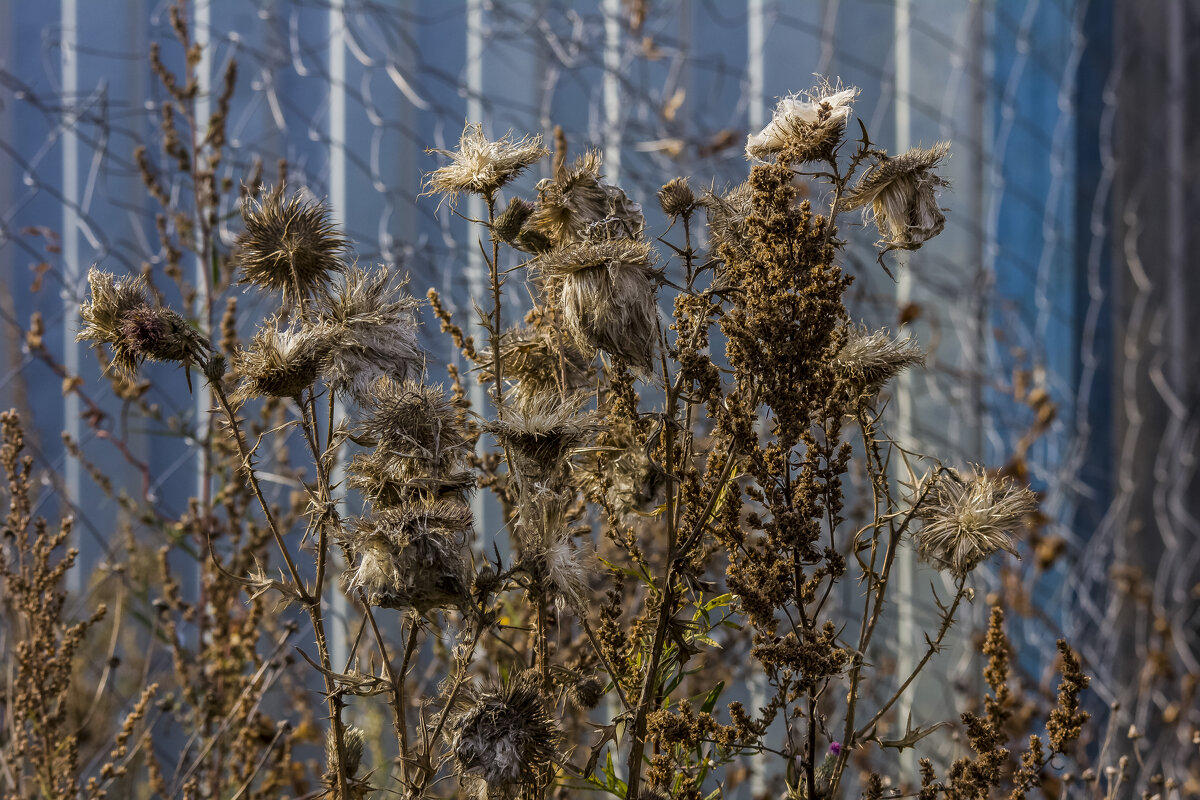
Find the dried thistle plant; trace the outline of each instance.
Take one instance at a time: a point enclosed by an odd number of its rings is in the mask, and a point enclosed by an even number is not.
[[[334,331],[329,337],[329,353],[325,377],[334,389],[360,401],[368,397],[373,382],[384,376],[400,382],[419,378],[423,371],[424,357],[417,340],[417,323],[413,312],[419,303],[404,291],[408,279],[398,280],[385,265],[371,272],[355,267],[346,272],[342,283],[318,305],[319,319]]]
[[[919,507],[918,516],[925,522],[916,535],[920,555],[939,568],[947,569],[957,576],[963,577],[994,552],[1001,550],[1017,555],[1012,532],[1021,526],[1025,517],[1037,509],[1036,496],[1028,489],[1017,485],[1010,479],[993,476],[976,464],[969,475],[951,469],[933,479],[933,487],[927,491],[927,500]]]
[[[281,320],[273,319],[260,328],[249,345],[235,354],[234,367],[241,381],[233,397],[235,403],[258,397],[295,398],[312,386],[329,361],[331,344],[335,333],[334,329],[324,325],[294,324],[284,327]]]
[[[916,250],[929,239],[941,233],[945,223],[945,217],[937,201],[938,191],[949,184],[933,171],[949,152],[949,142],[940,142],[928,149],[917,147],[895,157],[882,157],[866,172],[844,201],[844,209],[849,210],[864,207],[864,214],[873,218],[881,237],[880,242],[887,249]]]
[[[873,331],[852,325],[848,330],[846,340],[835,356],[835,363],[843,378],[860,394],[870,396],[877,394],[883,386],[905,369],[924,364],[924,354],[918,343],[911,338],[894,339],[885,330]]]
[[[428,151],[451,159],[451,163],[430,173],[426,185],[426,192],[442,194],[453,203],[461,193],[470,193],[489,198],[530,166],[548,155],[540,136],[527,136],[514,141],[510,133],[493,142],[486,137],[480,124],[470,123],[464,127],[457,150],[452,151],[433,149]]]
[[[647,243],[632,239],[610,239],[604,238],[571,243],[543,255],[540,261],[541,271],[559,287],[558,302],[563,311],[565,321],[579,346],[593,352],[600,350],[623,359],[643,374],[651,370],[657,329],[656,279],[653,251]]]
[[[194,363],[205,363],[212,349],[211,344],[182,317],[171,309],[150,304],[144,280],[139,276],[120,279],[93,267],[87,272],[91,299],[80,307],[82,327],[75,339],[108,345],[112,351],[112,365],[130,376],[136,374],[138,368],[145,360],[180,363],[187,369]]]
[[[523,673],[470,693],[448,725],[450,744],[459,776],[479,781],[478,796],[486,800],[512,800],[547,783],[551,766],[558,754],[559,732],[533,675]]]
[[[468,560],[464,548],[464,533],[471,528],[472,516],[469,507],[454,501],[433,501],[380,509],[371,516],[355,520],[343,543],[349,564],[343,579],[349,592],[362,592],[369,604],[390,608],[410,608],[422,615],[434,608],[450,608],[463,606],[469,596]]]
[[[284,298],[298,305],[311,298],[326,294],[336,276],[345,270],[343,256],[350,244],[332,223],[327,206],[298,192],[286,197],[284,187],[281,183],[259,200],[244,198],[242,208],[243,231],[238,240],[238,257],[242,270],[242,280],[266,290],[280,293]]]
[[[789,95],[780,100],[769,123],[760,133],[748,137],[746,148],[747,158],[766,159],[790,149],[796,154],[795,161],[802,162],[827,159],[833,146],[841,136],[850,117],[853,103],[859,93],[856,87],[841,89],[822,84],[803,95]]]
[[[457,366],[446,389],[430,383],[417,339],[416,302],[390,269],[363,270],[345,263],[348,244],[323,204],[276,190],[245,203],[237,254],[242,279],[279,295],[243,346],[232,303],[216,350],[176,313],[149,303],[146,285],[97,274],[82,336],[112,346],[118,367],[131,371],[147,359],[199,364],[224,425],[211,439],[209,489],[177,527],[210,552],[203,607],[183,602],[179,584],[164,576],[164,626],[186,703],[217,755],[169,787],[155,761],[146,768],[154,792],[187,796],[284,793],[293,746],[321,752],[307,774],[312,795],[347,800],[386,791],[416,799],[457,796],[455,784],[484,799],[545,800],[593,790],[628,800],[719,798],[736,770],[777,769],[780,796],[813,800],[852,792],[853,764],[883,764],[888,748],[912,747],[940,727],[929,719],[894,735],[895,707],[941,648],[972,593],[971,572],[996,550],[1018,551],[1015,533],[1037,506],[1032,491],[980,469],[961,474],[889,441],[872,399],[890,379],[924,361],[917,342],[849,324],[839,212],[870,206],[886,249],[919,247],[944,227],[935,197],[945,145],[888,158],[868,141],[844,142],[858,89],[822,86],[782,99],[770,124],[746,143],[754,163],[746,182],[718,196],[674,178],[657,195],[671,226],[655,239],[637,203],[604,176],[594,151],[568,165],[565,136],[557,137],[553,176],[501,205],[497,194],[547,153],[539,136],[489,140],[473,122],[423,186],[453,203],[465,192],[485,199],[488,217],[479,221],[490,297],[476,298],[489,341],[477,347],[433,294],[434,315],[489,388],[489,403],[471,408]],[[1002,786],[1020,794],[1082,733],[1084,676],[1066,648],[1058,710],[1048,717],[1049,751],[1034,737],[1016,756],[1004,737],[1013,696],[1000,621],[985,642],[991,698],[964,725],[971,752],[939,781],[932,765],[922,769],[922,796],[973,796]],[[897,551],[908,546],[953,578],[953,599],[932,598],[941,613],[911,677],[886,674],[879,659],[891,605]],[[259,632],[277,633],[281,649],[304,619],[325,703],[295,703],[303,737],[266,724],[254,686],[264,677],[304,687],[303,674],[263,650]],[[346,593],[357,632],[345,663],[335,664],[325,601],[335,581]],[[503,524],[481,532],[466,500],[483,489],[495,492]],[[904,500],[891,465],[919,461],[937,475]],[[390,711],[389,732],[347,725],[344,702],[352,694],[369,721],[378,702]],[[520,327],[509,328],[506,282],[520,282],[533,303]],[[754,709],[722,696],[723,687],[753,677],[766,695]],[[866,525],[848,520],[850,474],[870,489]],[[188,618],[217,626],[194,654],[179,643]],[[216,773],[226,751],[247,777],[240,788]],[[810,164],[823,191],[800,197],[796,176]],[[196,162],[178,134],[170,150],[190,171]],[[252,772],[260,739],[272,768],[259,778]],[[282,505],[263,481],[291,486],[295,496]],[[877,775],[857,784],[869,798],[885,795]],[[280,600],[290,628],[264,609],[271,596]],[[660,321],[659,291],[670,294],[670,320]],[[853,578],[861,608],[841,605]],[[224,377],[227,357],[238,381],[230,396]],[[168,88],[186,108],[187,85]]]

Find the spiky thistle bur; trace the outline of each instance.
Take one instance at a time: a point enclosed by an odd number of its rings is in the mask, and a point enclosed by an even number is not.
[[[657,195],[661,207],[666,215],[672,218],[688,215],[700,205],[700,201],[696,196],[685,177],[676,177],[661,187]]]
[[[976,464],[969,475],[950,469],[935,477],[915,515],[924,522],[916,537],[919,556],[938,568],[947,570],[962,579],[980,563],[999,549],[1017,555],[1012,532],[1022,524],[1024,517],[1037,509],[1036,495],[1030,490],[1017,484],[1010,478],[993,476]]]
[[[304,300],[325,294],[335,277],[345,269],[344,255],[350,244],[332,223],[328,206],[299,192],[285,198],[284,187],[280,184],[260,200],[245,198],[241,208],[244,228],[237,241],[237,253],[242,269],[242,281],[270,291],[279,291],[286,301],[302,304]]]
[[[838,89],[827,84],[821,84],[803,95],[795,94],[782,98],[777,105],[771,120],[760,133],[748,136],[746,148],[747,157],[763,160],[787,151],[791,160],[798,162],[812,161],[830,156],[841,137],[852,111],[852,105],[859,92],[857,88]]]
[[[472,528],[472,516],[469,507],[460,502],[418,501],[399,507],[382,509],[370,516],[354,520],[343,542],[348,563],[343,582],[349,592],[362,592],[369,604],[389,608],[411,608],[421,615],[435,608],[462,607],[470,595],[471,576],[463,535]]]
[[[845,210],[864,208],[864,218],[873,218],[881,237],[879,243],[887,250],[915,250],[942,231],[946,219],[937,201],[938,191],[949,183],[933,171],[949,152],[950,142],[939,142],[929,149],[916,147],[896,157],[882,158],[863,174],[857,185],[842,201],[841,208]]]
[[[582,676],[576,681],[567,687],[567,694],[573,705],[582,712],[595,708],[603,697],[606,684],[604,680],[594,675]]]
[[[514,393],[517,404],[524,404],[546,395],[560,396],[564,392],[569,395],[592,386],[593,375],[588,358],[573,344],[549,329],[533,327],[522,327],[508,330],[501,335],[499,344],[505,380],[516,383]],[[481,381],[489,385],[495,380],[490,366],[494,363],[490,347],[480,351]]]
[[[404,290],[408,280],[395,277],[388,267],[381,265],[371,273],[355,266],[346,273],[343,282],[319,304],[320,320],[337,332],[329,342],[331,349],[324,376],[336,390],[347,393],[360,403],[365,401],[374,382],[384,376],[400,381],[418,378],[423,370],[424,358],[417,340],[417,323],[413,312],[419,302]]]
[[[426,192],[442,194],[453,204],[461,193],[475,194],[488,198],[530,166],[548,154],[540,135],[513,140],[511,131],[496,141],[488,140],[480,123],[469,123],[464,127],[457,151],[430,149],[426,152],[450,158],[450,163],[431,172],[426,177]]]
[[[644,374],[651,371],[657,328],[657,272],[653,267],[656,258],[650,245],[641,240],[598,238],[568,244],[542,256],[539,269],[555,286],[566,326],[582,349],[593,352],[601,350],[625,360],[635,369]]]
[[[501,418],[486,425],[485,430],[495,435],[508,452],[514,472],[523,489],[532,493],[560,491],[569,471],[571,453],[589,440],[599,428],[590,414],[579,414],[584,398],[572,397],[564,400],[556,395],[547,394],[532,399],[507,411]]]
[[[398,382],[384,376],[376,381],[362,401],[363,415],[350,435],[358,442],[374,449],[355,455],[348,466],[349,486],[363,491],[375,507],[401,505],[413,498],[462,498],[475,481],[464,458],[470,445],[460,412],[451,405],[440,386],[424,385],[414,381]]]
[[[908,367],[924,364],[924,353],[916,342],[910,337],[895,339],[885,330],[871,331],[865,327],[850,326],[844,343],[835,356],[835,365],[842,378],[850,384],[855,392],[873,397],[888,382]]]
[[[91,299],[80,306],[82,327],[76,336],[76,341],[88,341],[108,345],[112,352],[112,366],[127,375],[133,375],[144,361],[177,362],[188,368],[194,362],[205,364],[213,351],[210,342],[177,313],[169,308],[153,305],[148,300],[145,281],[140,275],[117,279],[113,274],[93,268],[87,273]]]
[[[525,672],[472,691],[447,726],[447,735],[458,775],[467,782],[477,781],[480,785],[480,796],[489,800],[512,800],[545,780],[557,755],[561,734],[539,689],[537,675]]]
[[[365,732],[356,726],[347,726],[344,730],[342,752],[344,757],[343,771],[348,783],[347,789],[349,793],[347,800],[359,800],[368,796],[372,790],[368,783],[355,777],[361,765],[365,743]],[[338,751],[335,731],[332,725],[327,732],[325,745],[326,753],[326,770],[323,776],[323,781],[327,789],[333,794],[338,784],[338,770],[340,758]]]
[[[527,223],[528,231],[539,236],[554,246],[561,246],[584,239],[595,225],[606,222],[621,237],[640,238],[644,230],[645,220],[640,205],[630,200],[623,190],[604,181],[601,171],[602,157],[597,151],[589,151],[553,179],[544,179],[537,184],[538,199],[535,212]],[[542,248],[530,248],[540,252]]]
[[[313,385],[328,361],[331,342],[337,332],[325,324],[293,323],[284,328],[281,318],[276,317],[269,320],[258,330],[248,346],[238,351],[234,358],[235,371],[241,380],[233,396],[234,401],[239,403],[258,397],[294,398]]]

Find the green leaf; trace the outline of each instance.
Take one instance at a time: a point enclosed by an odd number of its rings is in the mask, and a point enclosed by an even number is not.
[[[701,713],[711,713],[717,701],[725,687],[725,681],[721,680],[709,692],[704,702],[701,706]]]

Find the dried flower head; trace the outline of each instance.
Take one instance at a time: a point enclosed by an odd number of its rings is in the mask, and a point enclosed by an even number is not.
[[[548,154],[540,135],[513,140],[510,132],[494,142],[487,139],[479,122],[465,125],[457,151],[431,149],[426,151],[450,158],[452,162],[427,174],[426,189],[427,193],[440,193],[454,203],[460,193],[470,193],[490,197],[524,170]]]
[[[1019,486],[1009,478],[1000,478],[989,474],[978,465],[969,476],[952,469],[937,478],[917,511],[917,516],[925,522],[916,536],[919,554],[927,561],[960,577],[964,577],[994,552],[1001,550],[1017,555],[1011,532],[1021,524],[1024,517],[1037,509],[1036,495],[1027,488]]]
[[[360,768],[364,751],[365,735],[362,729],[352,725],[345,728],[343,737],[344,773],[349,778],[353,778]],[[339,758],[334,727],[330,726],[327,731],[325,745],[327,766],[325,776],[327,784],[336,781]]]
[[[551,244],[559,246],[578,241],[586,237],[593,226],[604,223],[616,230],[621,237],[639,238],[644,230],[645,222],[640,206],[629,199],[620,188],[604,182],[600,171],[602,159],[598,152],[590,151],[554,178],[541,180],[537,185],[538,201],[536,210],[529,222],[529,228],[545,237]]]
[[[440,386],[428,386],[412,381],[398,382],[385,377],[377,380],[362,401],[364,415],[355,428],[354,439],[375,449],[354,456],[348,467],[350,487],[362,490],[376,507],[401,505],[413,498],[461,498],[475,482],[464,461],[469,443],[460,413],[447,400]]]
[[[523,488],[528,492],[558,492],[568,476],[570,453],[588,441],[598,428],[590,415],[579,415],[582,398],[561,399],[554,393],[534,398],[523,404],[507,411],[503,417],[486,425],[484,429],[498,438],[510,456],[512,467]]]
[[[143,361],[178,362],[187,367],[193,362],[205,363],[211,352],[211,344],[182,317],[171,309],[152,305],[148,302],[144,280],[140,276],[117,279],[109,273],[91,267],[87,276],[92,298],[81,306],[80,315],[83,326],[76,336],[76,341],[90,341],[109,345],[112,351],[112,365],[127,375],[133,375]]]
[[[460,412],[448,401],[441,385],[429,385],[410,380],[401,382],[385,377],[376,380],[363,405],[364,414],[357,427],[358,435],[398,451],[431,453],[462,449],[467,442]]]
[[[268,290],[280,291],[285,299],[298,303],[326,292],[335,275],[344,271],[343,254],[349,249],[349,243],[332,223],[328,206],[299,192],[284,198],[284,187],[280,185],[259,200],[247,197],[242,206],[244,230],[238,238],[238,252],[243,274],[242,280]]]
[[[424,359],[417,340],[417,323],[413,312],[419,302],[404,291],[407,279],[396,279],[387,267],[381,265],[373,274],[356,267],[347,272],[343,284],[320,305],[320,319],[337,332],[331,339],[331,350],[325,376],[335,389],[349,394],[361,404],[377,379],[384,376],[400,381],[418,378],[422,372]]]
[[[434,608],[461,607],[468,597],[471,575],[462,535],[472,527],[472,516],[469,507],[459,502],[434,501],[383,509],[371,516],[355,520],[343,543],[348,562],[343,582],[349,592],[362,592],[371,605],[392,608],[411,608],[422,614]]]
[[[254,336],[249,346],[239,351],[234,358],[235,370],[242,380],[232,398],[239,403],[255,397],[298,397],[303,390],[312,386],[327,362],[333,330],[326,325],[303,323],[282,327],[279,319],[275,318],[266,322]]]
[[[510,243],[515,242],[519,237],[526,223],[533,213],[535,208],[534,204],[516,196],[510,198],[509,202],[505,210],[498,215],[491,227],[493,233],[498,240]]]
[[[709,234],[711,241],[710,251],[716,256],[724,260],[730,257],[741,258],[749,254],[752,243],[746,225],[746,219],[751,210],[752,198],[751,186],[748,181],[740,184],[719,195],[711,191],[705,191],[703,202],[707,210]]]
[[[545,395],[559,396],[560,392],[570,394],[589,387],[592,375],[589,360],[569,341],[560,341],[553,331],[544,328],[522,327],[504,332],[500,339],[500,349],[505,380],[516,382],[515,395],[518,403],[524,403]],[[490,347],[481,352],[481,381],[490,385],[494,379],[490,367],[492,357]]]
[[[596,707],[603,696],[606,685],[604,680],[594,675],[582,677],[567,688],[568,697],[577,708],[585,711]]]
[[[472,692],[462,710],[451,719],[446,731],[460,777],[482,782],[481,796],[491,800],[511,800],[543,780],[556,757],[561,735],[538,687],[537,676],[524,673]]]
[[[782,98],[777,105],[772,119],[760,133],[747,137],[746,156],[763,160],[787,150],[791,151],[793,160],[802,162],[827,157],[837,143],[851,114],[852,105],[860,90],[854,87],[838,90],[827,84],[822,84],[801,96],[795,94]]]
[[[664,185],[657,194],[660,204],[665,214],[673,218],[689,214],[697,208],[700,203],[688,182],[687,178],[681,177],[676,177]]]
[[[656,271],[652,268],[655,253],[647,242],[630,239],[606,239],[602,238],[569,244],[543,256],[540,267],[544,275],[557,284],[560,304],[567,327],[581,348],[590,351],[601,350],[624,359],[634,368],[643,373],[650,372],[657,334]]]
[[[931,148],[916,147],[894,158],[883,158],[864,174],[852,192],[844,199],[841,207],[848,211],[864,206],[864,216],[872,216],[881,236],[880,243],[888,249],[916,250],[944,229],[945,218],[937,201],[938,190],[949,183],[932,171],[949,152],[949,142],[938,142]]]
[[[591,576],[595,574],[597,563],[594,550],[590,542],[574,544],[566,530],[551,533],[551,544],[536,556],[540,561],[557,605],[561,608],[565,605],[577,610],[582,609],[586,598]]]
[[[870,331],[864,327],[852,326],[848,328],[846,340],[835,357],[835,363],[843,378],[851,384],[855,391],[867,395],[874,395],[889,381],[906,368],[924,363],[924,353],[912,337],[896,340],[886,330]]]

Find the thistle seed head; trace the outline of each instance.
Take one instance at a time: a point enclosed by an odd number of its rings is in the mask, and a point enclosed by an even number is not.
[[[648,243],[631,239],[596,239],[569,244],[543,256],[540,268],[545,276],[558,284],[559,301],[566,325],[581,349],[591,353],[601,350],[624,359],[635,369],[644,374],[651,370],[657,330],[656,275],[653,250]]]
[[[484,784],[484,796],[490,800],[513,800],[526,788],[535,786],[543,779],[556,757],[561,735],[539,689],[536,675],[523,673],[473,692],[459,713],[452,718],[447,727],[447,735],[458,773],[463,777],[477,779]]]
[[[112,365],[127,375],[134,375],[143,361],[176,362],[188,366],[194,361],[205,363],[212,350],[210,342],[190,325],[182,316],[170,309],[149,304],[145,282],[141,276],[117,279],[111,274],[92,267],[87,275],[92,298],[81,306],[80,315],[83,326],[76,336],[76,341],[91,341],[109,346],[113,355]]]
[[[640,206],[629,199],[622,190],[603,181],[600,171],[602,158],[598,152],[590,151],[554,179],[545,179],[537,184],[538,199],[537,208],[529,223],[529,228],[545,237],[552,245],[559,246],[582,240],[595,225],[604,224],[615,229],[620,237],[637,238],[644,232],[645,221]]]
[[[414,498],[439,499],[461,499],[474,484],[474,478],[464,462],[470,444],[460,413],[446,399],[440,386],[428,386],[412,381],[400,382],[384,377],[377,380],[361,402],[364,415],[352,433],[356,441],[375,448],[370,452],[357,454],[348,465],[349,486],[362,490],[376,507],[401,505]]]
[[[460,450],[468,444],[460,412],[446,399],[442,386],[424,384],[411,380],[401,382],[383,376],[374,382],[363,404],[363,415],[357,427],[358,435],[398,452],[434,453]]]
[[[660,189],[657,196],[664,213],[673,218],[689,214],[698,207],[699,201],[690,186],[687,179],[683,177],[678,177],[671,180]]]
[[[500,339],[500,349],[505,380],[516,381],[515,395],[519,405],[547,395],[560,396],[560,390],[569,394],[588,388],[593,380],[588,358],[569,341],[561,340],[553,331],[539,328],[524,327],[511,329],[503,333]],[[490,367],[492,360],[490,347],[481,352],[481,381],[490,384],[495,380]]]
[[[916,514],[925,523],[916,535],[919,555],[934,566],[947,570],[959,578],[964,577],[995,551],[1002,550],[1017,555],[1011,532],[1022,524],[1023,518],[1038,508],[1035,493],[1009,479],[992,476],[976,465],[968,476],[954,470],[935,478]]]
[[[365,735],[362,729],[352,725],[345,727],[343,739],[343,752],[345,757],[344,772],[348,777],[352,777],[357,773],[361,763],[364,750]],[[327,780],[331,777],[336,779],[338,763],[338,754],[334,727],[331,725],[327,731],[325,744],[327,764],[326,775]]]
[[[508,243],[512,243],[518,239],[526,222],[534,212],[534,204],[530,202],[514,196],[510,200],[504,211],[496,218],[492,228],[493,233],[498,240]]]
[[[331,340],[335,332],[324,324],[301,323],[282,328],[280,319],[274,318],[266,323],[254,336],[249,346],[235,354],[235,369],[242,380],[232,397],[237,404],[256,397],[298,397],[303,390],[312,386],[328,361]]]
[[[440,193],[453,203],[461,193],[475,194],[488,198],[530,166],[548,154],[540,135],[513,140],[511,132],[495,141],[488,140],[479,123],[465,125],[457,151],[434,149],[426,151],[450,158],[452,162],[426,175],[426,193]]]
[[[567,692],[570,700],[580,711],[586,711],[596,707],[603,696],[606,685],[605,680],[593,675],[582,677],[568,688]]]
[[[322,295],[327,291],[335,275],[345,270],[343,255],[349,248],[349,242],[331,222],[329,209],[323,202],[308,199],[300,191],[285,199],[282,184],[259,200],[245,198],[242,207],[244,230],[238,238],[238,254],[242,269],[242,281],[282,294],[285,300],[300,304],[306,299]]]
[[[777,105],[772,119],[760,133],[748,137],[746,149],[747,157],[763,160],[788,150],[790,161],[801,162],[817,160],[831,154],[842,134],[852,111],[852,105],[859,92],[857,88],[836,89],[826,83],[818,86],[803,95],[790,95],[781,99]]]
[[[343,579],[347,591],[363,593],[370,605],[390,608],[412,608],[421,615],[434,608],[461,607],[469,596],[470,572],[462,535],[472,527],[470,507],[458,502],[433,501],[413,503],[402,507],[382,509],[373,515],[355,520],[343,543],[349,565]]]
[[[894,158],[883,158],[864,174],[853,191],[845,198],[841,207],[846,210],[864,207],[864,218],[873,218],[881,237],[879,243],[889,249],[915,250],[942,231],[945,223],[945,217],[937,202],[937,193],[949,183],[934,173],[934,169],[949,152],[950,142],[938,142],[931,148],[916,147]]]
[[[585,444],[598,429],[590,415],[579,415],[582,398],[575,397],[564,400],[552,393],[532,399],[508,411],[502,418],[487,424],[484,429],[495,435],[509,453],[513,469],[521,485],[528,493],[558,492],[565,482],[569,471],[569,462],[572,451]]]
[[[372,386],[381,376],[400,381],[418,378],[423,370],[424,357],[417,340],[417,324],[414,311],[419,302],[404,290],[408,280],[395,278],[387,266],[381,266],[371,274],[355,266],[346,273],[342,284],[319,305],[320,320],[337,332],[330,342],[331,350],[324,376],[336,390],[347,393],[361,404],[366,401]]]
[[[752,194],[749,182],[744,182],[719,195],[711,191],[705,191],[703,203],[707,211],[709,234],[711,242],[710,251],[723,260],[730,257],[741,258],[747,257],[752,246],[746,224],[746,219],[751,210]]]
[[[853,388],[855,392],[871,396],[877,394],[885,384],[906,368],[924,363],[924,353],[912,338],[893,339],[886,330],[870,331],[864,327],[852,326],[848,329],[846,340],[835,357],[835,364],[840,374]]]

